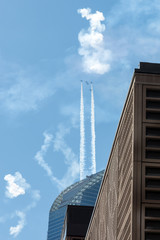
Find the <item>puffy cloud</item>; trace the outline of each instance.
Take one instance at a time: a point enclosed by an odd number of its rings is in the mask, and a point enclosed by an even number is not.
[[[4,181],[5,179],[7,181],[6,192],[5,191],[6,197],[13,199],[12,198],[18,197],[20,195],[24,195],[27,189],[31,189],[28,192],[31,197],[31,202],[21,211],[16,211],[13,215],[12,213],[11,217],[8,215],[0,217],[0,223],[2,223],[6,221],[8,219],[15,217],[19,217],[19,220],[17,225],[15,226],[11,226],[9,230],[11,236],[12,235],[13,237],[17,237],[24,227],[26,223],[26,216],[27,212],[31,210],[32,208],[36,207],[37,203],[40,199],[40,194],[39,190],[32,190],[31,186],[29,185],[19,172],[17,172],[13,175],[9,174],[4,177]]]
[[[21,173],[17,172],[16,171],[15,175],[10,175],[12,174],[5,175],[4,180],[7,181],[6,191],[5,193],[6,197],[11,198],[11,199],[14,198],[18,197],[20,195],[24,195],[26,191],[26,190],[30,188],[30,186],[22,176]]]
[[[79,9],[77,12],[81,14],[82,18],[86,18],[89,22],[90,25],[87,31],[83,30],[81,30],[78,36],[79,41],[81,46],[79,49],[79,53],[82,57],[83,61],[83,67],[84,71],[90,73],[103,74],[109,71],[110,67],[111,54],[111,50],[105,49],[104,42],[104,37],[102,33],[105,31],[105,25],[101,23],[101,22],[105,20],[105,19],[102,12],[97,11],[93,14],[91,13],[91,9],[87,8],[88,9],[84,8],[85,9]]]
[[[12,235],[13,237],[17,237],[20,233],[24,227],[26,223],[26,218],[27,212],[31,210],[31,209],[36,207],[37,203],[40,199],[40,194],[39,190],[33,190],[29,193],[31,193],[31,197],[32,199],[31,203],[24,208],[23,211],[16,211],[13,215],[12,217],[19,217],[19,220],[17,225],[15,226],[11,226],[9,230],[11,236]]]
[[[10,235],[14,236],[12,237],[17,237],[24,227],[25,225],[26,220],[26,216],[24,212],[20,211],[16,211],[15,215],[21,219],[19,220],[17,225],[13,227],[12,225],[10,228]]]

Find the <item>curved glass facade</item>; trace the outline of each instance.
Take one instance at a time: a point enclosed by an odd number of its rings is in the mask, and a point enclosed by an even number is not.
[[[49,220],[48,233],[47,240],[60,240],[61,236],[61,233],[68,204],[69,205],[92,206],[94,206],[98,193],[102,179],[104,172],[104,170],[90,176],[88,176],[84,179],[80,181],[73,184],[60,193],[60,194],[55,200],[50,210],[49,216]]]

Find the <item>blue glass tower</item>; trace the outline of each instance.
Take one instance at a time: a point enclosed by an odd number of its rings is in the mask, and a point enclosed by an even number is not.
[[[61,233],[68,204],[69,205],[92,206],[94,206],[98,193],[102,179],[104,172],[104,170],[90,176],[88,176],[84,179],[80,181],[75,183],[67,188],[63,191],[60,194],[55,200],[50,210],[49,217],[48,235],[47,240],[60,240],[61,236]]]

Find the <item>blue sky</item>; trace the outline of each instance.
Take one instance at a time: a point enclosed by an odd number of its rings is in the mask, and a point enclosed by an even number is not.
[[[0,155],[1,162],[0,175],[0,238],[6,240],[16,239],[20,240],[37,239],[42,240],[47,238],[48,214],[52,203],[60,191],[66,186],[79,179],[80,109],[80,79],[84,80],[85,129],[86,163],[86,174],[90,173],[91,162],[90,103],[90,88],[85,82],[93,81],[95,103],[96,135],[96,155],[97,171],[105,169],[117,126],[134,69],[138,67],[139,61],[154,62],[160,62],[160,0],[117,0],[107,1],[101,0],[97,1],[83,0],[79,1],[71,0],[66,1],[40,0],[0,0],[0,124],[0,144],[1,148]]]

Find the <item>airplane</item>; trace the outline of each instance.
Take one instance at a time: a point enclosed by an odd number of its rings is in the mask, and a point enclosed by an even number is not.
[[[89,84],[89,82],[87,81],[85,81],[88,86]]]
[[[92,81],[90,82],[91,86],[90,91],[94,90],[92,88],[93,81],[92,83]]]

